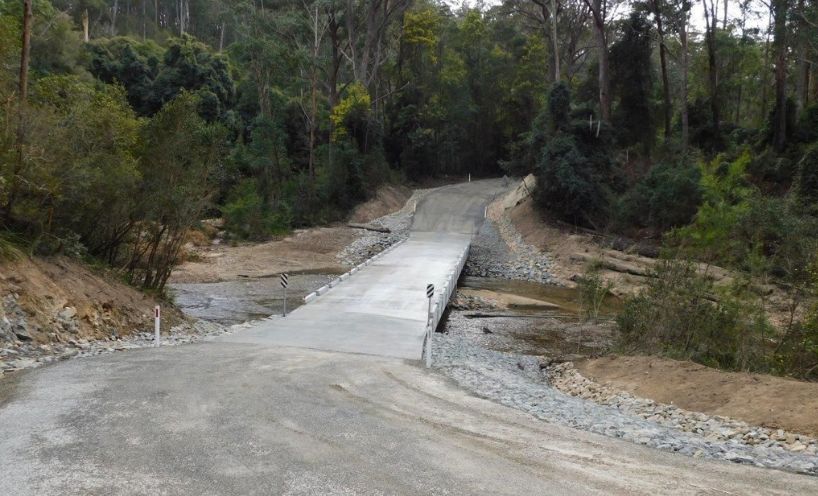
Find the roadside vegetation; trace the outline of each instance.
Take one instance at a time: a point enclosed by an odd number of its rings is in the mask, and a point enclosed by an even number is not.
[[[753,14],[752,4],[743,4],[742,18],[720,20],[709,10],[704,38],[691,43],[688,37],[689,3],[635,5],[630,15],[612,22],[605,33],[616,33],[609,48],[610,74],[601,65],[588,67],[595,76],[579,84],[557,80],[510,168],[537,175],[535,201],[544,215],[570,224],[632,239],[654,239],[663,253],[640,293],[626,298],[618,322],[621,333],[619,348],[627,352],[655,353],[727,369],[760,371],[811,379],[818,379],[818,326],[816,260],[818,253],[818,217],[815,176],[818,172],[818,104],[814,101],[815,69],[804,60],[815,49],[803,39],[816,34],[810,20],[818,13],[812,3],[771,2],[769,33],[748,30],[745,23]],[[578,282],[583,302],[598,285],[591,279]],[[711,272],[726,269],[730,276],[717,283]],[[783,300],[785,311],[773,308],[772,299]],[[705,9],[717,8],[705,1]]]

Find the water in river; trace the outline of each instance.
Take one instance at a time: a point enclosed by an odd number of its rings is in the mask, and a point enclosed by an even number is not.
[[[478,277],[463,277],[460,282],[461,288],[491,291],[501,295],[520,296],[543,303],[534,305],[510,305],[508,309],[476,310],[450,310],[438,331],[463,336],[488,348],[500,351],[532,355],[567,356],[584,356],[602,353],[613,341],[614,326],[611,320],[620,303],[613,297],[607,298],[600,312],[600,320],[588,323],[579,317],[580,308],[576,289],[540,284],[532,282]]]
[[[274,314],[280,314],[283,310],[283,293],[278,276],[277,277],[251,278],[212,283],[196,283],[172,284],[171,289],[176,304],[185,313],[194,317],[229,325],[267,317]],[[287,306],[289,311],[302,305],[304,296],[338,276],[322,274],[290,274],[287,292]]]

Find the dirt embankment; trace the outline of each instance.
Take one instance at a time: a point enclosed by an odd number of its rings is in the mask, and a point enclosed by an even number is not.
[[[210,244],[205,240],[199,240],[199,246],[188,246],[188,260],[173,271],[171,283],[202,283],[228,281],[240,278],[256,278],[273,276],[285,271],[291,273],[305,272],[331,274],[342,273],[348,270],[335,255],[351,243],[361,234],[361,230],[342,224],[297,230],[290,234],[263,243],[241,243],[234,246],[224,243]],[[358,206],[351,215],[350,222],[364,224],[382,216],[400,210],[413,193],[409,188],[398,186],[383,186],[372,199]]]
[[[662,403],[673,404],[688,410],[730,417],[755,425],[818,436],[818,384],[759,374],[725,372],[690,362],[643,356],[609,356],[575,363],[576,368],[586,377],[603,384],[609,384],[638,396],[652,399]]]
[[[17,260],[4,262],[0,266],[0,295],[2,302],[0,325],[0,343],[32,341],[36,343],[63,342],[106,338],[152,328],[153,308],[158,301],[124,283],[112,272],[92,269],[77,261],[64,257],[42,258],[21,257]],[[173,327],[184,319],[178,311],[168,308],[163,315],[165,324]]]
[[[550,254],[555,262],[551,269],[552,273],[559,282],[570,287],[574,286],[576,281],[584,272],[589,264],[595,263],[599,266],[601,277],[613,283],[612,292],[617,295],[633,294],[643,286],[644,277],[649,273],[654,263],[653,259],[635,254],[607,248],[600,244],[596,235],[545,221],[535,209],[532,198],[525,198],[517,205],[507,211],[511,221],[526,243]]]
[[[413,192],[410,188],[403,186],[398,186],[389,185],[379,188],[375,195],[371,200],[359,205],[355,208],[350,216],[349,221],[353,223],[368,223],[378,218],[400,210],[411,196]]]

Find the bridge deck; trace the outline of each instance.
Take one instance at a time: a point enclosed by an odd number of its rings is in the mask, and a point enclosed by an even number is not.
[[[374,261],[311,302],[296,309],[284,319],[266,320],[236,334],[223,339],[227,341],[301,347],[325,350],[362,353],[410,359],[421,359],[427,317],[426,285],[431,282],[436,288],[436,299],[443,300],[443,287],[450,278],[448,273],[459,272],[458,260],[470,243],[471,235],[436,232],[413,232],[408,240]]]

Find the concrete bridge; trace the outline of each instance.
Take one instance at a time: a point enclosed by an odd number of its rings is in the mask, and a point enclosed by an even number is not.
[[[269,319],[223,340],[234,342],[303,347],[323,350],[349,352],[420,360],[429,319],[433,329],[437,326],[463,267],[472,238],[482,224],[486,205],[503,188],[501,180],[485,180],[448,186],[426,196],[417,206],[409,238],[337,280],[334,285],[291,313],[284,319]],[[436,287],[430,320],[425,290],[429,282]]]

